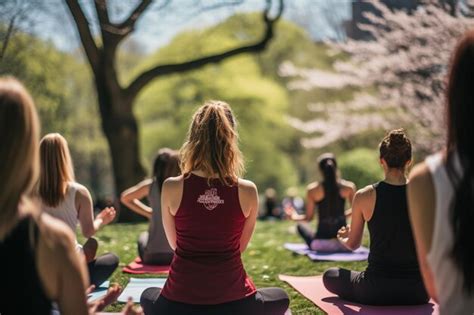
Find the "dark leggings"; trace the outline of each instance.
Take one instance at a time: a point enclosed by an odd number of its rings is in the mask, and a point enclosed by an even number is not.
[[[329,268],[323,275],[323,283],[327,290],[346,300],[363,304],[372,305],[414,305],[427,303],[429,299],[421,277],[410,279],[401,279],[389,278],[371,274],[366,272],[358,272],[340,268]]]
[[[173,252],[153,253],[149,253],[145,251],[148,241],[149,236],[148,232],[142,232],[139,237],[137,243],[138,252],[139,256],[143,263],[151,265],[170,265],[173,258],[174,254]]]
[[[198,315],[203,314],[218,315],[234,314],[238,315],[242,314],[249,315],[283,315],[287,311],[289,304],[289,298],[285,291],[279,288],[268,288],[258,289],[254,295],[235,301],[214,305],[198,305],[182,303],[169,300],[160,295],[161,288],[148,288],[141,295],[140,303],[146,315],[156,315],[168,314],[177,315]]]
[[[119,258],[115,254],[111,253],[108,253],[98,257],[94,260],[88,263],[88,268],[90,280],[90,284],[98,287],[109,278],[118,266],[119,262]]]
[[[315,237],[315,233],[305,224],[299,223],[297,225],[297,229],[298,233],[303,239],[308,246],[309,248],[311,245],[311,243]]]

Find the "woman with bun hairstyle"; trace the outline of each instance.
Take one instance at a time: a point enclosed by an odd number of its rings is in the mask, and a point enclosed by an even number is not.
[[[146,314],[263,314],[282,315],[288,310],[289,299],[284,290],[277,288],[257,289],[246,273],[241,258],[251,238],[255,225],[258,212],[258,195],[256,185],[250,181],[240,178],[243,168],[242,156],[238,146],[238,138],[235,119],[229,105],[221,101],[208,101],[195,112],[188,133],[186,141],[181,149],[181,168],[183,176],[167,178],[162,187],[161,205],[164,228],[170,245],[175,251],[168,278],[162,290],[158,288],[149,288],[142,293],[141,304]]]
[[[179,153],[168,148],[162,148],[158,152],[155,158],[153,168],[153,177],[142,181],[136,185],[124,191],[121,195],[121,202],[133,211],[146,217],[150,222],[148,231],[142,232],[140,235],[137,243],[139,256],[144,263],[152,265],[168,265],[171,263],[174,253],[167,240],[161,218],[161,193],[163,182],[169,177],[177,176],[180,174],[179,163]],[[151,207],[144,204],[139,200],[145,197],[148,198]]]
[[[411,162],[412,156],[411,142],[406,135],[403,129],[391,130],[381,142],[379,147],[380,155],[380,162],[383,168],[385,176],[384,180],[359,190],[356,194],[353,201],[351,225],[340,229],[338,237],[342,244],[349,249],[357,249],[361,244],[365,222],[367,222],[370,235],[370,253],[366,270],[361,272],[353,271],[341,268],[332,268],[323,273],[323,283],[328,290],[344,299],[354,302],[371,305],[408,305],[423,304],[427,302],[429,298],[422,280],[416,254],[415,245],[409,220],[407,206],[406,187],[408,182],[406,172]]]
[[[115,209],[111,207],[104,208],[94,219],[92,198],[87,188],[75,181],[72,161],[66,139],[58,133],[52,133],[44,136],[40,143],[40,158],[41,166],[38,190],[42,210],[52,216],[66,223],[72,231],[76,233],[76,227],[80,225],[83,236],[88,239],[83,247],[76,242],[76,249],[85,254],[91,283],[97,287],[109,278],[118,266],[119,259],[114,253],[109,253],[96,257],[98,243],[92,236],[103,226],[108,224],[115,218]]]
[[[356,189],[355,183],[338,178],[337,162],[335,156],[331,153],[325,153],[318,158],[318,166],[323,178],[322,182],[315,182],[308,185],[307,191],[306,214],[292,218],[296,220],[304,220],[308,222],[297,224],[297,231],[311,249],[324,252],[348,251],[348,249],[339,242],[337,238],[337,233],[340,228],[346,226],[346,216],[350,216],[350,211],[345,212],[346,199],[351,205]],[[317,206],[318,212],[318,226],[315,234],[308,226],[308,223],[314,219],[315,206]]]
[[[474,91],[472,87],[472,79],[474,75],[474,31],[470,31],[460,41],[456,48],[451,64],[446,99],[447,142],[444,150],[428,157],[414,168],[410,175],[411,180],[408,186],[408,196],[410,215],[417,247],[418,258],[426,287],[431,297],[438,301],[440,308],[440,314],[474,314],[474,243],[472,235],[474,218],[474,125],[472,121],[474,114]]]
[[[40,211],[31,196],[33,187],[38,179],[39,169],[39,139],[40,127],[37,112],[31,96],[22,84],[14,78],[0,76],[0,244],[0,268],[3,272],[0,284],[0,314],[5,315],[27,314],[50,315],[53,311],[52,303],[55,301],[62,315],[75,314],[82,315],[93,314],[115,300],[120,293],[120,288],[116,286],[111,287],[104,297],[87,303],[87,293],[93,289],[89,287],[85,262],[75,249],[75,238],[73,232],[62,222]],[[131,300],[123,310],[124,314],[143,314],[140,310],[133,310]]]

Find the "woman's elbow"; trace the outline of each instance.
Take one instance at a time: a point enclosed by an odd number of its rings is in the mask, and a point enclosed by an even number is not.
[[[93,235],[94,237],[95,232],[93,228],[88,228],[86,229],[82,229],[82,233],[85,238],[87,238],[87,239],[92,237]]]

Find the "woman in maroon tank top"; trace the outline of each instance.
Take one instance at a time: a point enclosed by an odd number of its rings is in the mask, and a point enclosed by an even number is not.
[[[240,255],[246,248],[254,230],[258,209],[258,190],[252,182],[239,178],[243,168],[242,158],[237,142],[236,122],[229,105],[220,101],[209,101],[196,111],[189,130],[187,140],[181,150],[181,166],[183,175],[167,179],[162,186],[162,217],[167,238],[175,253],[168,278],[163,290],[156,288],[147,289],[142,295],[141,302],[146,314],[284,314],[288,307],[289,301],[287,294],[281,289],[277,288],[256,289],[252,281],[246,274]]]

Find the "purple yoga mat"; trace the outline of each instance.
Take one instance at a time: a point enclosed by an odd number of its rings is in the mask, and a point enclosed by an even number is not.
[[[367,260],[369,253],[369,249],[362,246],[356,250],[352,252],[339,252],[333,253],[319,252],[310,250],[306,244],[300,243],[285,243],[283,247],[297,254],[302,255],[307,255],[311,260],[316,261],[360,261]]]

